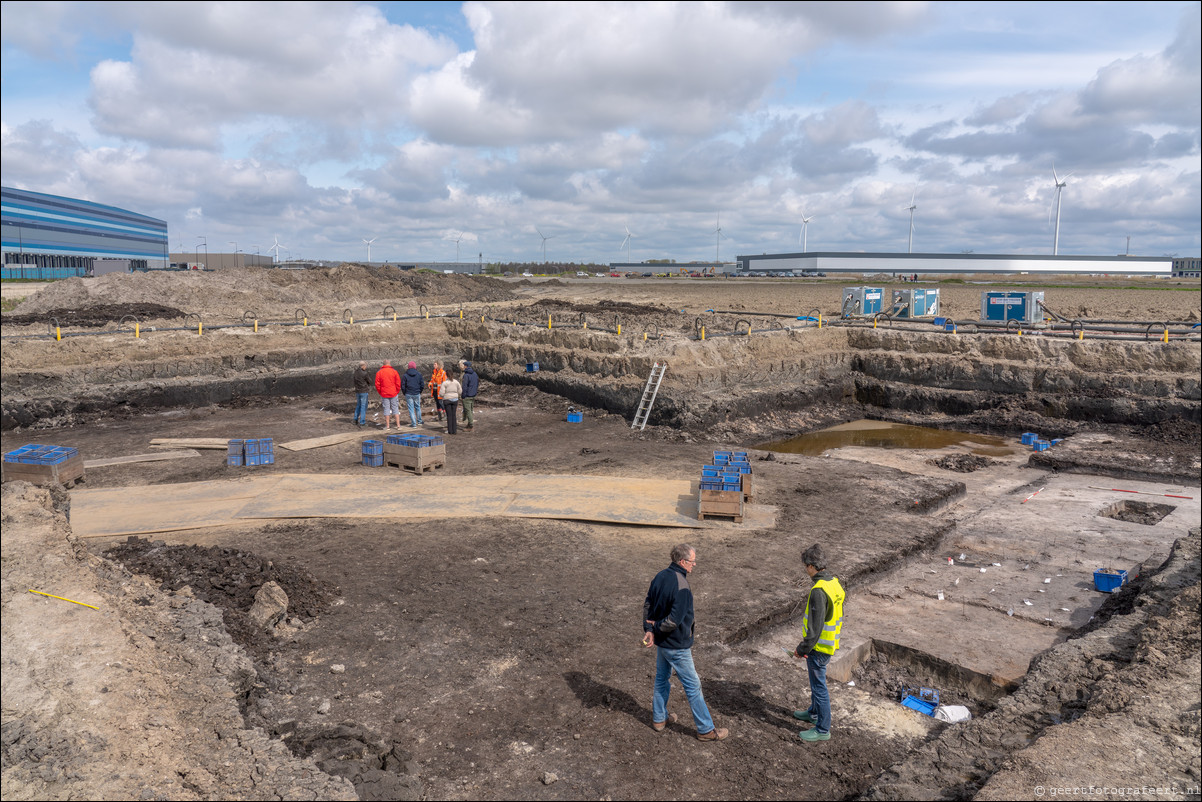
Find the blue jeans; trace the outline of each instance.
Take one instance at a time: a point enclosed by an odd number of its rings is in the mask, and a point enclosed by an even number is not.
[[[690,649],[668,649],[657,646],[657,669],[654,687],[653,710],[653,722],[663,722],[667,720],[667,704],[670,692],[670,677],[674,668],[683,688],[690,705],[696,729],[699,734],[704,734],[714,730],[714,724],[702,694],[700,681],[695,669]]]
[[[412,426],[420,426],[422,423],[420,399],[420,395],[412,395],[406,394],[405,398]]]
[[[811,704],[808,711],[815,721],[815,730],[820,733],[829,733],[831,726],[831,715],[829,694],[826,681],[826,672],[831,656],[820,652],[811,651],[806,658],[811,694]]]
[[[365,392],[363,393],[357,393],[357,401],[354,418],[354,422],[358,424],[366,424],[366,414],[368,406],[369,393]]]

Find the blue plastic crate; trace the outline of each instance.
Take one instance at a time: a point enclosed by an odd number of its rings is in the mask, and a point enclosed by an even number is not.
[[[541,369],[538,362],[530,362],[526,364],[526,372],[537,372]]]
[[[751,468],[749,464],[743,463],[732,463],[725,466],[724,470],[728,473],[743,474],[747,474],[751,473]]]
[[[1050,442],[1042,440],[1037,440],[1032,443],[1032,447],[1034,451],[1038,452],[1047,451],[1050,447]]]
[[[244,466],[244,459],[243,455],[239,453],[240,454],[227,454],[227,466],[240,467]]]
[[[227,444],[227,453],[231,455],[236,454],[240,456],[244,454],[244,447],[245,441],[242,439],[230,439]]]
[[[258,455],[259,453],[259,442],[255,439],[249,439],[244,441],[244,447],[243,452],[245,456]]]
[[[720,489],[727,491],[741,491],[741,482],[723,482]]]
[[[947,322],[945,325],[945,331],[952,332],[956,332],[956,324],[953,322]]]
[[[259,444],[260,454],[273,454],[274,452],[273,438],[259,438]]]
[[[1037,433],[1030,432],[1022,433],[1021,440],[1022,445],[1032,445],[1036,440],[1041,439]]]
[[[384,442],[379,440],[369,439],[362,442],[362,453],[365,455],[382,455]]]
[[[266,454],[259,454],[259,465],[274,465],[274,453],[268,453]]]
[[[908,689],[902,701],[902,705],[928,716],[933,717],[936,709],[939,705],[939,695],[937,690],[929,688],[919,688],[916,693],[914,689]]]
[[[1123,585],[1127,583],[1128,576],[1128,572],[1124,570],[1120,570],[1116,572],[1099,570],[1094,572],[1094,579],[1095,587],[1098,591],[1105,592],[1112,592],[1118,589]]]
[[[934,325],[940,327],[944,327],[948,319],[945,317],[936,317],[932,320]]]
[[[723,490],[723,483],[719,482],[703,481],[700,484],[700,489],[705,490]]]
[[[382,467],[384,463],[384,458],[382,453],[373,455],[364,454],[362,460],[364,465],[368,467]]]
[[[567,422],[574,423],[581,423],[583,420],[583,413],[576,413],[568,412],[567,415]]]

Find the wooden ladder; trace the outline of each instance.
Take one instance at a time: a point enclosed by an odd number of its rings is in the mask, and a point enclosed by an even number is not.
[[[666,362],[655,362],[646,384],[645,389],[631,424],[632,429],[644,430],[661,383],[668,366]]]

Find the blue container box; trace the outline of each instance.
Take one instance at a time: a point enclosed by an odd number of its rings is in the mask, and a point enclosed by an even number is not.
[[[1112,592],[1118,589],[1123,585],[1127,583],[1128,575],[1128,571],[1121,570],[1116,573],[1112,573],[1104,571],[1094,571],[1094,577],[1095,587],[1098,591],[1105,592]]]
[[[362,446],[362,454],[366,456],[369,455],[382,455],[383,451],[383,441],[371,439],[363,441]]]
[[[1027,432],[1022,434],[1021,439],[1021,443],[1024,445],[1032,445],[1036,440],[1040,439],[1038,434],[1036,433]]]
[[[245,441],[242,439],[229,439],[227,446],[229,455],[234,455],[236,454],[240,456],[244,453],[244,447]]]
[[[956,330],[956,326],[954,322],[947,322],[945,325],[945,331],[952,332],[954,333]]]
[[[272,453],[259,454],[259,465],[274,465],[274,454]]]
[[[227,466],[240,467],[244,466],[244,459],[243,455],[239,453],[240,454],[227,454]]]
[[[368,467],[382,467],[384,458],[382,453],[373,455],[364,454],[362,458],[363,464]]]
[[[567,422],[576,423],[581,423],[583,420],[583,413],[573,413],[569,412],[567,415]]]
[[[540,369],[538,362],[531,362],[526,364],[526,372],[538,372]]]
[[[705,490],[723,490],[723,483],[719,482],[702,481],[700,484],[700,489]]]
[[[1042,440],[1036,440],[1032,445],[1033,450],[1037,452],[1042,452],[1048,450],[1050,447],[1050,443],[1046,441]]]
[[[939,705],[939,695],[937,690],[928,688],[921,688],[916,695],[911,688],[902,701],[902,705],[928,716],[933,717],[936,709]]]
[[[23,464],[56,465],[78,455],[78,449],[70,447],[35,444],[29,444],[4,454],[3,461],[11,463]]]
[[[949,320],[945,317],[935,317],[933,320],[933,324],[939,327],[943,327]]]

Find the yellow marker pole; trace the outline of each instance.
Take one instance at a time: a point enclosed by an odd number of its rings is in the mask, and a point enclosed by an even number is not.
[[[464,312],[461,308],[459,311],[459,319],[463,321],[464,313]]]
[[[61,327],[56,326],[55,330],[56,332],[56,341],[61,341]]]
[[[1167,329],[1165,329],[1162,340],[1165,344],[1169,342],[1169,333]]]
[[[428,320],[429,318],[429,313],[428,308],[425,314],[425,319]]]
[[[822,319],[822,317],[821,312],[818,317],[818,328],[821,329],[823,324]]]
[[[202,323],[198,323],[198,336],[202,336],[203,332],[203,323],[201,322]]]
[[[550,330],[552,327],[552,318],[549,314],[548,319],[547,328]]]
[[[1079,331],[1078,336],[1078,340],[1083,340],[1084,336],[1084,330],[1083,328]]]
[[[874,319],[874,323],[873,328],[876,329],[878,325],[878,320],[875,316]]]
[[[587,321],[585,321],[582,326],[583,330],[587,330]]]
[[[620,337],[621,333],[621,326],[620,322],[617,326],[617,333]]]
[[[648,333],[646,332],[644,332],[644,342],[646,342],[648,338]]]
[[[140,338],[140,325],[137,321],[135,324],[135,338]]]
[[[701,340],[704,341],[706,337],[704,325],[701,329]]]
[[[93,609],[98,610],[99,608],[93,605],[88,604],[65,598],[66,597],[57,596],[32,589],[29,589],[29,592],[61,600],[66,601]]]
[[[254,333],[258,333],[258,321],[256,318],[254,321]]]
[[[397,315],[394,311],[393,319],[393,323],[397,321]]]
[[[301,320],[303,320],[303,327],[307,327],[307,317],[305,317]]]
[[[1023,333],[1021,328],[1018,328],[1017,330],[1017,334],[1020,338],[1022,336],[1022,332]]]

